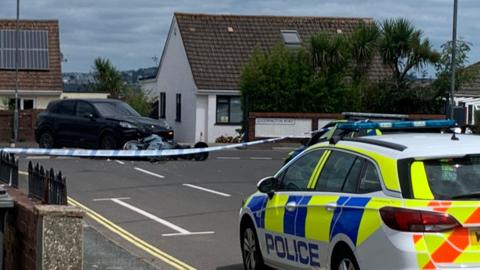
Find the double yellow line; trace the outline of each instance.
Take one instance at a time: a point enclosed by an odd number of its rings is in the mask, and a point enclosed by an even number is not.
[[[139,248],[164,262],[170,265],[176,269],[187,270],[196,270],[193,267],[179,260],[168,254],[149,244],[125,230],[99,214],[73,199],[68,196],[68,203],[72,205],[76,206],[82,209],[86,212],[88,216],[111,231],[129,242]]]

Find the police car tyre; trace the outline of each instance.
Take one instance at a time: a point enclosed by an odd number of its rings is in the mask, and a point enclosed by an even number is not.
[[[347,248],[341,248],[336,250],[336,251],[333,255],[332,261],[332,265],[331,269],[334,270],[358,270],[360,269],[356,260],[352,252]]]
[[[248,224],[243,228],[241,236],[241,243],[242,257],[245,270],[258,270],[267,269],[264,264],[257,236],[255,231],[252,225]]]
[[[55,146],[54,142],[54,138],[52,133],[50,131],[46,130],[42,132],[39,138],[39,147],[42,148],[52,148]]]

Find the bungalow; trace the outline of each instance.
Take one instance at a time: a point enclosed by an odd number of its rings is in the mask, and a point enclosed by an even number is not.
[[[333,34],[350,34],[360,23],[373,23],[373,19],[367,18],[288,17],[282,16],[262,16],[218,15],[175,13],[173,17],[156,76],[143,81],[145,89],[151,89],[159,98],[159,117],[167,120],[174,128],[177,140],[183,142],[205,141],[210,142],[223,135],[234,136],[243,118],[240,102],[240,77],[243,66],[247,63],[255,48],[266,50],[273,48],[276,44],[281,43],[293,48],[301,46],[314,34],[324,30]],[[371,68],[373,72],[379,68],[375,66]]]
[[[61,72],[61,59],[58,21],[54,20],[21,20],[19,24],[20,31],[19,38],[19,109],[44,109],[52,99],[59,99],[63,90],[63,84]],[[10,105],[14,104],[14,96],[16,84],[15,61],[15,52],[16,20],[0,20],[0,109],[6,109]]]
[[[480,111],[480,61],[467,67],[467,70],[472,74],[472,78],[468,82],[463,84],[458,90],[455,94],[455,102],[457,106],[464,108],[465,116],[465,120],[466,124],[471,125],[479,124],[478,123],[480,119],[477,119],[478,115],[477,112]]]

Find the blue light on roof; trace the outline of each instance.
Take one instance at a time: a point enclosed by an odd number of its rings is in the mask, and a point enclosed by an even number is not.
[[[423,121],[401,121],[379,122],[350,122],[337,124],[339,129],[348,130],[373,129],[402,129],[413,128],[411,129],[418,128],[447,128],[454,127],[456,123],[454,120],[427,120]]]

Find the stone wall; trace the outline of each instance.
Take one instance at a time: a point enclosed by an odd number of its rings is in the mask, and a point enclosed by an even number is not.
[[[42,205],[38,202],[29,198],[17,189],[9,188],[8,192],[14,201],[14,208],[7,213],[4,239],[5,243],[5,256],[4,260],[5,270],[32,270],[36,269],[41,270],[53,269],[64,270],[81,270],[83,262],[83,212],[76,207],[70,206]]]

